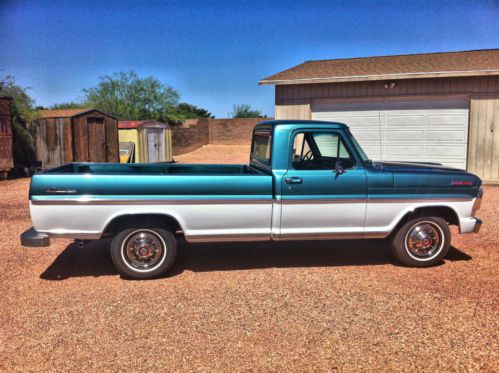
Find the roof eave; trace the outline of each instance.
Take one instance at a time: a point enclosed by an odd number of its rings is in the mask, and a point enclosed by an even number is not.
[[[57,116],[53,115],[43,116],[43,115],[37,118],[38,119],[45,119],[64,118],[72,118],[84,115],[94,111],[98,112],[103,115],[111,118],[117,120],[117,118],[113,116],[103,112],[101,110],[95,109],[89,109],[84,111],[76,113],[72,115],[66,115],[60,116],[62,115]]]
[[[79,115],[85,114],[91,111],[93,111],[93,109],[89,109],[81,112],[78,112],[72,115],[60,115],[58,116],[54,114],[52,116],[52,113],[48,115],[41,115],[36,119],[44,119],[63,118],[71,118],[76,116]],[[51,111],[53,110],[49,110],[47,111]]]
[[[100,110],[96,109],[90,109],[83,112],[75,114],[75,115],[69,117],[75,117],[87,114],[90,112],[95,111],[103,115],[111,118],[115,120],[117,120],[117,118],[112,115],[106,113]]]
[[[369,75],[348,76],[317,78],[287,79],[264,79],[259,81],[259,85],[280,85],[303,84],[330,83],[365,81],[390,80],[412,79],[429,78],[460,77],[478,76],[499,75],[499,69],[492,69],[490,70],[458,71],[426,72],[395,74]]]

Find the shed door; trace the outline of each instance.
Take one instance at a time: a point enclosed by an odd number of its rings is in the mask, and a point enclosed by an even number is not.
[[[89,162],[106,162],[106,132],[104,124],[104,118],[87,118],[88,130],[88,141],[89,147],[88,151],[89,157]]]
[[[147,128],[147,139],[148,159],[148,163],[162,162],[166,161],[164,156],[165,152],[164,147],[164,142],[163,129],[157,128]]]
[[[314,104],[312,110],[312,119],[343,122],[347,124],[369,157],[375,160],[393,161],[436,162],[462,169],[466,169],[468,129],[469,99],[465,98],[447,99],[381,99],[368,101],[350,101],[322,103]]]

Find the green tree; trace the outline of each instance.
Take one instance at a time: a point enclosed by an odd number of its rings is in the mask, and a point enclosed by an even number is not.
[[[181,103],[177,105],[178,114],[179,113],[182,117],[183,115],[186,119],[209,118],[215,118],[215,116],[211,114],[208,110],[201,108],[191,104],[185,103]]]
[[[101,77],[99,83],[96,87],[83,90],[85,98],[84,100],[85,106],[92,107],[112,115],[121,120],[136,120],[153,119],[175,123],[179,123],[184,119],[178,112],[176,107],[179,99],[179,93],[173,88],[162,83],[153,77],[140,78],[134,71],[120,72],[114,74]]]
[[[51,110],[64,109],[78,109],[88,107],[83,103],[75,102],[71,101],[73,102],[65,102],[51,105],[50,108]]]
[[[246,104],[242,104],[238,105],[234,105],[233,107],[233,111],[229,114],[230,117],[235,118],[262,118],[267,116],[262,115],[262,112],[258,110],[252,108],[250,105]]]
[[[14,77],[9,75],[0,80],[0,96],[5,96],[13,98],[12,107],[12,122],[13,144],[13,155],[15,164],[28,165],[35,161],[35,155],[32,137],[27,126],[37,117],[37,113],[34,107],[34,101],[27,93],[28,88],[22,87],[16,84]]]

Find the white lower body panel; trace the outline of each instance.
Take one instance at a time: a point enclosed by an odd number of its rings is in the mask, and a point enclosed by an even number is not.
[[[30,203],[30,209],[32,221],[35,229],[40,232],[47,233],[52,236],[70,236],[76,238],[99,238],[112,220],[123,215],[158,214],[169,216],[177,220],[180,225],[185,236],[188,241],[201,241],[247,239],[270,240],[271,231],[272,203],[232,204],[193,204],[157,205],[109,204],[41,205]]]
[[[434,201],[403,201],[392,200],[388,201],[370,202],[367,205],[365,227],[365,235],[375,234],[383,236],[388,236],[405,215],[419,208],[426,207],[449,207],[455,212],[457,217],[461,222],[464,216],[469,216],[473,206],[474,200],[459,200],[444,202],[436,200]]]
[[[280,239],[306,238],[311,240],[315,237],[332,238],[335,236],[341,237],[350,235],[358,237],[361,237],[364,231],[364,225],[366,206],[366,202],[363,198],[356,201],[347,203],[334,201],[329,202],[325,201],[318,203],[307,203],[306,201],[299,203],[283,200],[281,207],[281,220]]]
[[[397,200],[369,201],[362,200],[350,203],[288,203],[279,201],[256,203],[228,203],[157,204],[97,204],[87,203],[65,204],[37,204],[30,201],[31,217],[35,230],[54,236],[64,236],[79,239],[97,239],[101,237],[109,223],[119,217],[129,215],[158,214],[172,217],[178,222],[187,240],[191,242],[305,239],[379,238],[388,236],[405,215],[421,207],[449,207],[455,212],[459,220],[461,233],[473,232],[476,221],[470,214],[474,201],[474,200],[437,201]]]

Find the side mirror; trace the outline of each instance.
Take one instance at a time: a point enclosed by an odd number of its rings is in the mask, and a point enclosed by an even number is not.
[[[341,165],[341,163],[339,159],[338,159],[336,163],[335,169],[334,170],[337,175],[340,175],[345,173],[345,171]]]

